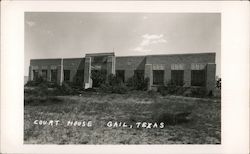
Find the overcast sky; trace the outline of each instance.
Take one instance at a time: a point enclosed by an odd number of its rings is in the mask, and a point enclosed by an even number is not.
[[[214,13],[58,13],[49,13],[29,12],[25,14],[25,75],[28,75],[28,68],[30,59],[41,58],[57,58],[84,57],[86,53],[115,52],[115,56],[122,56],[156,54],[168,54],[191,53],[216,52],[217,73],[220,77],[220,74],[221,28],[220,14]]]

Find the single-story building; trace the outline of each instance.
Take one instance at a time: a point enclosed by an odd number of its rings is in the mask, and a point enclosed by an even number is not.
[[[101,70],[105,70],[107,75],[114,74],[120,77],[125,82],[135,74],[149,78],[149,89],[155,86],[166,85],[170,81],[174,81],[178,85],[187,86],[185,87],[196,86],[205,87],[207,91],[213,90],[215,86],[215,76],[216,68],[215,59],[216,53],[202,53],[180,54],[158,55],[132,56],[115,56],[115,53],[97,53],[95,54],[86,54],[85,57],[79,58],[38,59],[31,59],[29,69],[29,81],[34,81],[41,77],[45,80],[62,84],[62,82],[75,82],[86,88],[91,88],[92,86],[91,72]]]

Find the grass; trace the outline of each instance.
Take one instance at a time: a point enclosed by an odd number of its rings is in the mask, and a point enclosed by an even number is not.
[[[136,91],[125,94],[114,94],[94,93],[88,92],[84,93],[80,96],[48,96],[39,97],[25,96],[24,121],[24,143],[27,144],[220,144],[221,139],[220,123],[220,100],[212,99],[203,99],[168,96],[161,96],[157,93],[149,94],[146,92],[139,92]],[[108,121],[112,121],[125,122],[129,124],[135,124],[135,122],[157,122],[161,116],[167,114],[174,115],[173,114],[190,111],[190,120],[184,123],[166,124],[164,128],[153,128],[149,129],[143,128],[121,128],[111,128],[106,126]],[[67,126],[67,120],[78,121],[92,121],[92,127]],[[60,120],[61,125],[56,126],[44,125],[36,125],[32,122],[36,120]]]

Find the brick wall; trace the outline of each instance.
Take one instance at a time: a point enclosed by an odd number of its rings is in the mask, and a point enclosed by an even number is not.
[[[61,59],[57,58],[59,59],[31,59],[30,61],[30,65],[33,66],[47,66],[56,65],[57,66],[61,64]]]
[[[144,56],[131,56],[129,57],[116,57],[115,69],[118,70],[125,70],[125,81],[126,81],[131,77],[134,75],[134,70],[145,70],[146,57]]]
[[[48,73],[48,80],[50,80],[50,72],[52,68],[56,68],[58,72],[57,75],[57,81],[60,81],[61,75],[61,71],[60,73],[61,67],[61,61],[62,59],[31,59],[30,62],[30,70],[29,74],[31,74],[32,68],[38,69],[38,70],[40,74],[41,70],[46,69]],[[78,71],[78,75],[81,71],[83,72],[84,68],[85,58],[65,58],[67,59],[63,59],[63,68],[65,70],[70,70],[70,82],[72,82],[76,81],[76,76]],[[31,80],[31,77],[28,79]],[[83,73],[82,75],[83,78]]]
[[[134,70],[138,69],[139,70],[143,70],[145,69],[146,57],[144,56],[132,56],[128,57],[116,57],[116,64],[115,66],[116,70]]]
[[[34,70],[38,70],[39,74],[40,76],[42,72],[42,70],[47,70],[47,80],[50,80],[51,78],[51,69],[53,69],[60,70],[61,60],[62,59],[32,59],[30,60],[29,75],[29,80],[33,80],[33,76],[32,71]],[[59,81],[60,78],[56,79]]]
[[[195,63],[215,63],[215,53],[200,53],[198,54],[185,54],[167,55],[155,55],[147,56],[146,63],[149,64],[167,64],[169,65],[177,63],[182,63],[186,64]]]
[[[70,70],[70,82],[75,82],[77,79],[77,71],[82,72],[84,71],[84,68],[85,58],[65,58],[67,59],[63,59],[63,69],[66,70]],[[84,73],[83,75],[82,73],[82,79],[83,77]]]
[[[206,86],[208,90],[212,89],[215,82],[215,67],[216,69],[215,60],[215,53],[201,53],[199,54],[186,54],[164,55],[159,55],[137,56],[115,57],[115,70],[125,70],[125,81],[134,75],[134,70],[145,70],[145,74],[152,77],[152,72],[149,72],[150,69],[146,70],[145,69],[145,64],[153,64],[149,67],[152,69],[160,69],[164,70],[164,84],[171,79],[171,64],[183,64],[184,68],[184,80],[185,86],[190,86],[191,78],[191,63],[205,64],[206,74]],[[70,70],[70,81],[72,82],[76,81],[77,73],[79,78],[83,79],[88,77],[84,77],[84,75],[87,75],[85,69],[85,58],[67,58],[63,60],[63,70]],[[40,74],[42,69],[48,69],[48,80],[50,73],[50,69],[55,67],[58,71],[58,79],[60,79],[61,59],[32,59],[30,62],[30,75],[29,80],[31,77],[31,72],[33,68],[38,69]],[[79,77],[79,71],[82,72]],[[85,70],[85,74],[84,73]]]

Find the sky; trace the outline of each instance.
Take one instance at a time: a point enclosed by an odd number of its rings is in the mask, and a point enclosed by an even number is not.
[[[148,55],[156,54],[171,54],[216,52],[216,75],[220,77],[221,28],[221,18],[219,13],[106,13],[84,12],[76,12],[72,13],[66,12],[25,12],[25,75],[28,75],[29,59],[54,58],[75,58],[84,57],[86,53],[91,53],[114,52],[116,56]]]

